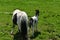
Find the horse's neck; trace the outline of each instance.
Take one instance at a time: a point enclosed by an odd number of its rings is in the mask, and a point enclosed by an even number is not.
[[[38,18],[38,15],[35,16]]]

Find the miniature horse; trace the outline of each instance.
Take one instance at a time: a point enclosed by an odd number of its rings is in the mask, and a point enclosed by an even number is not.
[[[39,10],[34,10],[36,11],[35,16],[31,17],[29,21],[29,27],[32,27],[32,31],[33,33],[32,34],[34,38],[34,29],[35,27],[37,32],[37,24],[38,22]]]
[[[13,26],[11,32],[11,34],[13,34],[13,30],[16,24],[17,26],[18,24],[18,27],[19,33],[20,31],[23,38],[21,39],[25,40],[29,40],[27,38],[27,32],[28,22],[28,18],[27,14],[23,11],[21,11],[17,9],[15,10],[14,10],[12,18]]]

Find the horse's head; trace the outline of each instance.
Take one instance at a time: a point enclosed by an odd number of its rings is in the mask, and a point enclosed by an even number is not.
[[[36,16],[39,16],[39,10],[35,10],[36,12]]]

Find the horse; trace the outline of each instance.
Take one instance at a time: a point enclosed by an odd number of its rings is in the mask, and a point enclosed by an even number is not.
[[[34,16],[29,19],[29,27],[31,28],[32,26],[32,34],[34,38],[34,29],[35,27],[37,32],[37,24],[38,22],[39,10],[35,10],[36,12]]]
[[[28,26],[28,17],[26,13],[27,12],[22,11],[18,9],[17,9],[13,11],[12,20],[13,26],[12,27],[11,34],[13,34],[14,29],[15,25],[18,25],[18,31],[21,32],[21,36],[24,38],[21,39],[25,40],[29,40],[27,38],[27,32],[28,28],[27,30]]]

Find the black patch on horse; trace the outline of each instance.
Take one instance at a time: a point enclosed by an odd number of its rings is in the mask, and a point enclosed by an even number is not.
[[[17,13],[16,13],[13,18],[13,24],[17,25]]]
[[[29,24],[30,29],[33,24],[33,19],[31,18],[30,17]]]

